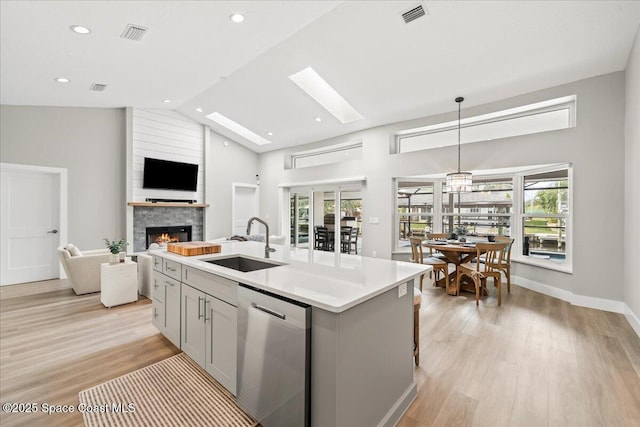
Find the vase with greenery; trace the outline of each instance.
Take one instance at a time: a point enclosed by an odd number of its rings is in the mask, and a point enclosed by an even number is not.
[[[454,230],[454,232],[457,238],[460,242],[464,242],[466,241],[466,237],[464,237],[468,234],[468,230],[466,226],[458,225]]]
[[[107,247],[111,253],[111,262],[124,262],[125,258],[124,256],[120,257],[120,253],[123,252],[128,244],[124,239],[120,239],[119,241],[111,240],[104,238],[105,243]]]

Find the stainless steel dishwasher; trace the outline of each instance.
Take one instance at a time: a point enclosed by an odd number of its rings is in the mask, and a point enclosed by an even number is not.
[[[310,423],[310,378],[311,306],[282,297],[241,283],[238,289],[237,394],[237,404],[248,413],[255,417],[264,427],[308,427]]]

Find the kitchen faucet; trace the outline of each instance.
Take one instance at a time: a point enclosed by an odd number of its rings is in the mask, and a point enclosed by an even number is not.
[[[265,258],[269,258],[270,256],[269,257],[270,252],[274,252],[277,251],[273,248],[269,248],[269,227],[267,223],[263,220],[257,217],[253,217],[248,220],[246,235],[250,235],[251,230],[251,226],[254,220],[264,225],[266,230],[266,237],[265,254]]]

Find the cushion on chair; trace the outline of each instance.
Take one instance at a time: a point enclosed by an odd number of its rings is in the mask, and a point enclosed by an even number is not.
[[[69,252],[70,256],[74,257],[76,256],[80,256],[84,255],[82,253],[75,245],[71,244],[67,244],[64,248],[65,249]]]

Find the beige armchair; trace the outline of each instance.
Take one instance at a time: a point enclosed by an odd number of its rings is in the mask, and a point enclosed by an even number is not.
[[[101,274],[101,264],[109,262],[110,253],[108,249],[90,250],[81,252],[70,245],[64,247],[58,247],[59,258],[70,283],[74,291],[78,295],[101,291],[101,286],[100,280]],[[74,256],[70,255],[73,251],[76,255]]]

